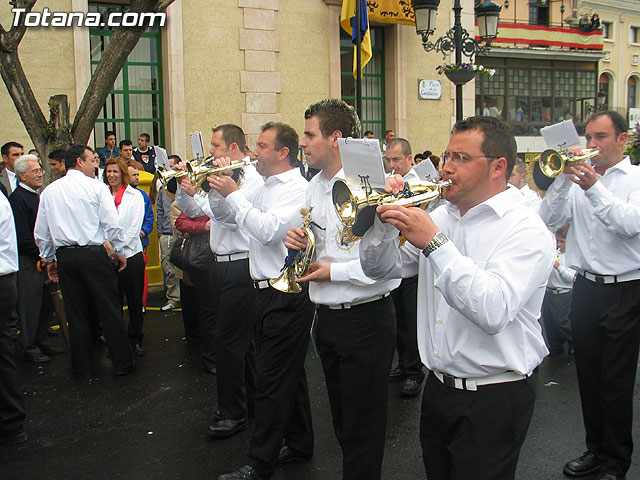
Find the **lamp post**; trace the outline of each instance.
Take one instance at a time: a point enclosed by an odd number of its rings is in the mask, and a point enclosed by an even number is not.
[[[469,62],[473,63],[473,57],[479,53],[488,54],[491,39],[496,38],[498,25],[499,14],[502,7],[490,0],[478,1],[475,6],[476,17],[481,41],[487,41],[486,46],[479,43],[462,27],[461,18],[462,5],[459,0],[454,0],[454,25],[447,33],[433,42],[428,39],[435,32],[437,9],[441,0],[412,0],[416,23],[416,32],[422,39],[423,46],[426,52],[435,51],[442,53],[444,59],[448,55],[455,54],[455,65],[461,66],[463,55],[469,58]],[[448,77],[456,84],[456,121],[463,120],[462,95],[462,86],[474,77],[475,73],[457,78]]]

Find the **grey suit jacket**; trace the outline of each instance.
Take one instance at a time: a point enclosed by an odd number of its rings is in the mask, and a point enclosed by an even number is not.
[[[6,189],[8,194],[11,194],[14,188],[11,188],[9,181],[9,178],[5,168],[3,168],[0,172],[0,183],[5,186]]]

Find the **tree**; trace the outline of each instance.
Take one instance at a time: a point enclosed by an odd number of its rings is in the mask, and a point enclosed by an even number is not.
[[[97,118],[118,75],[131,51],[134,49],[146,26],[132,27],[117,27],[99,62],[71,124],[68,100],[66,95],[54,95],[49,100],[49,120],[46,119],[35,97],[21,64],[18,53],[18,47],[26,32],[25,17],[31,10],[38,0],[8,0],[15,9],[24,9],[24,13],[18,16],[18,21],[12,22],[12,27],[7,31],[0,23],[0,73],[23,123],[41,158],[46,159],[49,151],[58,148],[67,148],[72,144],[86,144],[93,129]],[[171,4],[174,0],[131,0],[129,12],[140,14],[160,12]],[[46,169],[48,162],[43,162]]]

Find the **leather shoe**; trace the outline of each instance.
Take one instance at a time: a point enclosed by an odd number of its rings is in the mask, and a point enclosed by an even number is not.
[[[271,477],[261,476],[251,465],[245,465],[236,471],[219,476],[217,480],[267,480]]]
[[[389,380],[391,382],[397,382],[401,381],[405,379],[405,374],[403,369],[398,366],[399,367],[396,367],[390,371]]]
[[[203,371],[210,374],[215,375],[217,374],[217,370],[215,366],[203,366]]]
[[[280,450],[277,462],[279,464],[283,464],[288,463],[305,461],[309,460],[312,456],[305,455],[291,448],[287,445],[283,445]]]
[[[600,469],[600,462],[598,458],[594,453],[587,451],[581,456],[566,463],[563,470],[566,475],[575,477],[588,475]]]
[[[0,444],[9,445],[15,445],[23,443],[27,440],[27,435],[24,431],[20,433],[15,435],[7,436],[0,436]]]
[[[626,476],[624,475],[620,475],[609,473],[605,473],[598,477],[598,480],[626,480]]]
[[[403,384],[401,394],[407,396],[415,396],[419,395],[422,383],[413,378],[406,378]]]
[[[232,436],[247,428],[248,422],[246,418],[236,420],[232,419],[223,419],[215,420],[213,424],[208,427],[208,431],[210,436],[218,438],[227,438]]]
[[[42,353],[36,355],[32,357],[27,357],[26,360],[30,362],[38,364],[43,363],[48,363],[52,360],[51,359],[50,357]]]
[[[126,367],[123,368],[114,372],[114,375],[119,376],[123,376],[133,372],[137,369],[137,365],[135,361],[134,361]]]
[[[41,352],[46,355],[56,355],[65,353],[65,352],[62,348],[54,347],[47,347],[49,348],[44,347],[40,347]]]

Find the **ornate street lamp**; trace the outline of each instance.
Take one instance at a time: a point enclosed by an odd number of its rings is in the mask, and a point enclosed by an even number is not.
[[[462,5],[459,0],[454,0],[454,25],[450,30],[433,42],[428,39],[435,31],[437,9],[441,0],[412,0],[416,23],[416,32],[422,39],[422,43],[425,51],[429,52],[434,50],[443,54],[443,58],[455,52],[455,65],[460,66],[462,62],[462,55],[469,57],[469,62],[473,63],[473,57],[480,53],[486,55],[489,50],[491,40],[497,37],[499,14],[502,7],[491,0],[476,3],[475,10],[481,42],[486,41],[486,45],[481,44],[462,27],[461,18]],[[462,86],[475,76],[475,72],[466,71],[466,75],[461,75],[456,78],[449,77],[456,85],[456,120],[462,120]]]

